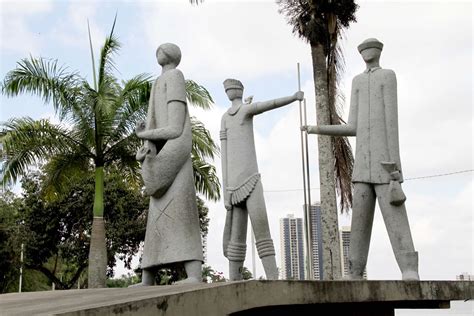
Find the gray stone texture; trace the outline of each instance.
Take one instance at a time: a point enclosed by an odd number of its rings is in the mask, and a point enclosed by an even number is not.
[[[185,80],[181,71],[176,68],[181,58],[181,53],[178,46],[168,43],[160,46],[157,50],[157,61],[163,67],[161,75],[157,78],[153,85],[150,98],[146,121],[139,124],[136,131],[138,137],[144,140],[144,146],[137,152],[137,160],[141,161],[142,165],[141,173],[145,184],[145,191],[150,197],[150,201],[143,255],[141,266],[144,270],[143,279],[143,285],[152,285],[154,281],[154,270],[166,264],[182,262],[185,266],[189,281],[197,282],[201,280],[200,269],[203,256],[191,158],[192,140],[191,125],[186,100]]]
[[[278,279],[278,272],[276,264],[274,247],[270,232],[260,176],[258,169],[253,130],[253,120],[254,116],[303,99],[303,92],[298,92],[291,96],[268,101],[251,103],[252,97],[248,98],[246,103],[242,103],[243,87],[241,82],[235,79],[228,79],[223,82],[225,90],[232,105],[222,118],[220,135],[221,141],[221,155],[223,175],[224,201],[227,212],[223,244],[224,255],[229,259],[229,274],[230,280],[240,280],[242,277],[241,273],[246,251],[247,222],[249,216],[255,236],[257,252],[262,261],[267,279]]]
[[[240,315],[340,315],[334,311],[345,311],[344,315],[393,315],[393,309],[406,308],[414,309],[419,308],[449,308],[451,300],[466,300],[474,298],[474,281],[468,281],[349,281],[284,281],[248,281],[205,284],[195,284],[133,288],[112,288],[81,290],[53,291],[6,294],[0,295],[0,310],[2,315],[165,315],[204,315],[208,316],[233,314]]]
[[[380,68],[379,61],[383,44],[376,39],[370,38],[359,45],[359,50],[367,66],[366,70],[353,79],[348,123],[344,125],[307,126],[306,130],[310,133],[335,136],[356,136],[356,152],[352,179],[354,186],[349,260],[350,278],[355,279],[362,279],[363,272],[367,262],[376,198],[379,204],[397,262],[402,272],[402,280],[418,280],[418,254],[414,248],[404,203],[406,199],[400,185],[403,181],[399,149],[397,97],[397,83],[394,71]]]

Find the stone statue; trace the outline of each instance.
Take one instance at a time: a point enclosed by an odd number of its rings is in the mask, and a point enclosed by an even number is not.
[[[294,101],[303,99],[303,92],[298,92],[291,96],[264,102],[251,103],[253,97],[247,98],[246,103],[242,103],[243,86],[240,81],[233,79],[226,79],[224,83],[225,92],[232,104],[222,118],[220,135],[224,193],[224,201],[227,212],[223,243],[224,255],[229,259],[229,274],[230,280],[242,280],[242,270],[246,252],[247,221],[249,216],[255,234],[257,251],[262,261],[267,279],[278,279],[278,272],[275,259],[275,252],[272,238],[271,238],[260,176],[258,170],[253,131],[253,116],[289,104]]]
[[[156,53],[157,61],[162,67],[162,72],[153,85],[150,97],[146,121],[139,123],[136,129],[137,136],[144,140],[144,146],[137,152],[137,158],[142,164],[141,172],[145,186],[145,193],[150,196],[150,201],[142,262],[142,285],[153,285],[156,269],[172,263],[183,263],[187,274],[187,279],[181,282],[201,282],[201,267],[203,259],[202,246],[191,157],[192,142],[191,125],[186,100],[185,80],[181,71],[176,68],[181,59],[181,50],[174,44],[169,43],[159,46]]]
[[[414,248],[405,206],[405,197],[400,185],[403,180],[399,150],[397,98],[397,85],[394,71],[380,68],[379,61],[383,44],[376,39],[372,38],[366,40],[357,47],[366,65],[366,70],[353,79],[348,123],[343,125],[309,126],[303,127],[308,133],[335,136],[356,136],[356,152],[352,180],[354,184],[352,218],[349,257],[350,279],[362,279],[364,269],[367,262],[376,198],[379,204],[397,262],[402,273],[402,280],[419,280],[418,269],[418,254]]]

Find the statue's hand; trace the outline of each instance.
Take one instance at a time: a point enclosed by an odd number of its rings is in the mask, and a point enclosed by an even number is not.
[[[297,100],[302,101],[304,98],[304,93],[303,91],[299,91],[297,92],[293,95],[296,101]]]
[[[320,132],[320,130],[318,126],[317,126],[304,125],[300,127],[301,131],[305,131],[309,134],[319,134]]]
[[[401,177],[400,171],[397,170],[390,173],[390,179],[394,181],[400,181]]]
[[[231,198],[231,193],[227,192],[225,192],[224,197],[224,204],[227,211],[228,209],[228,211],[232,209]]]

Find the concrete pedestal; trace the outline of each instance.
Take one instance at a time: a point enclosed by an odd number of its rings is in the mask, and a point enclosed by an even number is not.
[[[147,287],[119,289],[99,289],[39,292],[0,295],[0,315],[180,315],[316,315],[337,315],[341,314],[351,316],[394,315],[394,309],[407,308],[411,309],[424,308],[449,308],[451,300],[466,300],[474,298],[474,282],[469,281],[296,281],[243,281],[221,283]]]

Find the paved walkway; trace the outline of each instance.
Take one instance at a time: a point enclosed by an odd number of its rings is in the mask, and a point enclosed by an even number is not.
[[[0,295],[0,315],[181,315],[250,315],[273,311],[279,311],[278,316],[289,308],[299,314],[313,313],[317,310],[322,311],[330,307],[331,311],[351,311],[351,315],[393,315],[393,308],[449,308],[449,301],[474,299],[474,282],[470,281],[344,281],[282,281],[248,281],[205,284],[161,286],[130,288],[113,288],[82,290],[52,291],[6,294]]]

